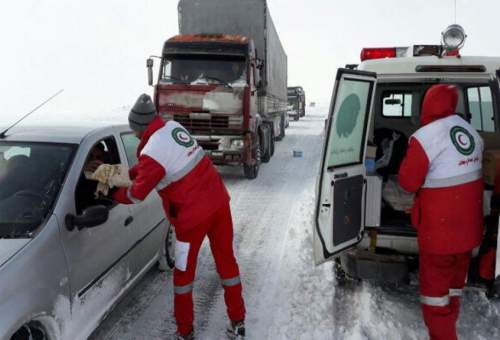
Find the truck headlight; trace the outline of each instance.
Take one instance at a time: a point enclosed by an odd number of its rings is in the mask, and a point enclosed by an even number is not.
[[[236,149],[240,149],[244,147],[244,141],[240,139],[236,139],[231,141],[231,148]]]

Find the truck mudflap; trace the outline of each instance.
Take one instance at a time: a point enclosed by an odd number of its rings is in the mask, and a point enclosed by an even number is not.
[[[353,249],[345,253],[340,256],[341,267],[348,276],[355,279],[365,280],[398,284],[404,284],[409,282],[409,265],[406,257],[398,254],[392,254],[386,249],[378,248],[373,252],[368,250],[358,249]]]

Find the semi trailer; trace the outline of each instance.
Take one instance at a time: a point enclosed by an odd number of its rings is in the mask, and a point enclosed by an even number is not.
[[[155,101],[158,111],[164,119],[178,121],[194,136],[215,164],[243,166],[245,176],[250,179],[257,178],[261,162],[269,162],[274,152],[274,141],[284,138],[287,108],[287,58],[274,25],[265,0],[215,0],[209,1],[181,0],[178,5],[180,34],[167,40],[163,46],[159,75],[155,87]],[[153,85],[153,59],[149,58],[147,63],[149,74],[149,83]]]
[[[296,121],[305,116],[305,112],[306,102],[305,93],[302,87],[297,86],[295,87],[288,87],[288,109],[287,114],[291,117]]]

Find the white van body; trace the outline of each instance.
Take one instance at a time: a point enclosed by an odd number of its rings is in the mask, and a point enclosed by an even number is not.
[[[432,85],[438,83],[453,83],[461,90],[457,112],[467,119],[480,133],[485,142],[485,149],[500,149],[500,83],[500,58],[482,57],[459,57],[417,56],[415,57],[389,58],[364,61],[355,68],[338,70],[327,123],[320,174],[317,185],[317,205],[314,224],[314,251],[317,264],[333,259],[337,260],[348,274],[359,278],[397,280],[404,276],[410,262],[418,257],[417,233],[411,224],[409,211],[413,201],[411,196],[401,190],[397,182],[397,171],[406,151],[407,139],[418,129],[421,103],[426,90]],[[485,190],[485,216],[489,214],[491,191]],[[497,258],[496,281],[500,281],[500,259]],[[385,153],[389,153],[389,165],[383,163]],[[403,273],[398,273],[398,265]]]

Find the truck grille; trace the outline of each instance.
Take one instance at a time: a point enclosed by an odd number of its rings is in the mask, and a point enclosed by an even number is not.
[[[223,129],[237,128],[241,128],[242,121],[242,117],[235,117],[230,119],[230,116],[218,115],[209,115],[211,116],[206,118],[200,119],[193,119],[188,115],[174,115],[173,118],[174,120],[182,125],[186,128],[191,131],[215,131]]]

